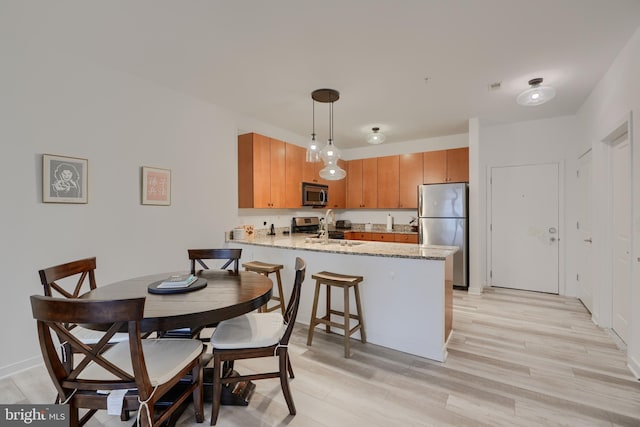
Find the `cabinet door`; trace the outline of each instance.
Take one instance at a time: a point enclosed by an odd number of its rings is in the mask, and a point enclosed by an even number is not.
[[[285,199],[284,208],[299,208],[302,206],[301,185],[303,178],[303,168],[306,158],[306,148],[291,144],[285,144]]]
[[[399,168],[399,155],[393,156],[377,157],[377,177],[378,183],[377,190],[378,195],[377,206],[379,208],[399,208],[399,177],[400,173]]]
[[[271,154],[270,141],[268,137],[257,134],[253,134],[253,208],[267,208],[271,207],[271,160],[270,162]]]
[[[324,167],[323,161],[317,162],[312,163],[306,162],[306,148],[305,150],[305,154],[303,158],[303,164],[302,168],[303,170],[302,181],[306,182],[315,183],[319,183],[321,179],[319,175],[319,171]]]
[[[359,208],[363,207],[362,196],[363,193],[362,188],[362,174],[363,160],[351,160],[347,162],[346,193],[346,208]]]
[[[362,207],[367,208],[378,208],[378,200],[377,193],[378,189],[377,170],[377,158],[362,159],[362,178],[361,182],[362,190]]]
[[[423,183],[423,153],[399,155],[399,208],[418,208],[417,198],[417,186]]]
[[[285,143],[286,142],[270,138],[270,208],[280,208],[284,207],[285,201]]]
[[[369,232],[352,232],[354,231],[350,232],[351,237],[349,237],[353,240],[363,240],[367,241],[371,240],[371,233]]]
[[[394,233],[371,233],[370,240],[375,241],[379,241],[394,242]]]
[[[328,186],[328,191],[329,197],[327,207],[330,208],[345,208],[346,204],[346,178],[344,179],[327,181],[323,180]],[[347,166],[347,162],[342,160],[338,160],[338,165],[342,168],[346,170]]]
[[[446,150],[437,150],[439,151],[423,152],[423,184],[443,183],[446,182],[447,176],[446,163],[447,155]]]
[[[463,148],[453,149],[447,150],[447,182],[469,182],[469,150],[467,146]]]
[[[398,233],[394,236],[395,238],[395,242],[402,243],[418,243],[418,235],[415,233]]]

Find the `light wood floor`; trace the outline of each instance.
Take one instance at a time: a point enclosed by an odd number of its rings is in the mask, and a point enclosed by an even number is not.
[[[222,407],[218,426],[386,426],[640,426],[640,383],[633,378],[625,364],[625,356],[607,332],[595,326],[580,301],[571,298],[503,289],[489,289],[481,296],[471,296],[464,292],[455,291],[454,331],[448,347],[449,353],[446,363],[438,363],[368,344],[352,343],[352,359],[344,359],[340,336],[315,333],[313,347],[306,347],[307,328],[301,325],[296,328],[290,347],[296,378],[290,382],[299,415],[290,417],[277,380],[259,380],[249,407]],[[46,403],[52,401],[54,393],[44,368],[36,368],[0,381],[0,403]],[[98,426],[129,426],[117,418],[102,414],[87,425]],[[261,362],[245,362],[235,364],[243,373],[263,366],[274,366],[274,359]],[[196,426],[189,407],[179,422],[180,426]],[[427,325],[409,325],[418,336]],[[208,404],[205,410],[207,426],[210,409]]]

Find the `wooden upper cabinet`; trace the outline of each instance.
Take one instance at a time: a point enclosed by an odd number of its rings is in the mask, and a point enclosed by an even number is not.
[[[321,183],[328,185],[328,199],[327,208],[335,209],[336,208],[341,209],[346,207],[346,178],[339,180],[326,180],[320,179]],[[346,170],[347,166],[347,162],[342,160],[338,160],[338,166]],[[324,163],[318,163],[324,167]]]
[[[377,171],[377,158],[364,159],[352,160],[347,162],[347,175],[346,208],[377,208],[378,192],[377,184],[378,180]]]
[[[442,183],[446,182],[446,150],[440,150],[423,153],[423,184]]]
[[[379,157],[377,160],[377,191],[378,193],[377,208],[399,208],[399,191],[400,187],[399,178],[400,174],[399,163],[399,156],[397,155],[391,156]]]
[[[362,159],[362,192],[363,194],[362,199],[364,208],[378,208],[377,185],[377,172],[378,168],[377,163],[377,158]]]
[[[469,173],[468,146],[462,148],[427,152],[423,153],[423,183],[428,184],[436,183],[459,182],[468,182],[469,178]]]
[[[238,136],[238,208],[280,208],[284,206],[285,200],[285,143],[259,134],[251,133]]]
[[[318,162],[314,162],[312,163],[306,162],[306,149],[304,154],[303,160],[302,171],[303,169],[302,180],[303,182],[320,183],[321,179],[319,175],[319,171],[324,167],[324,163],[322,161]]]
[[[423,153],[413,153],[399,156],[399,208],[418,208],[417,186],[423,183]]]
[[[347,162],[347,174],[346,178],[347,182],[346,189],[346,208],[361,208],[363,204],[362,199],[362,160],[351,160]]]
[[[284,208],[300,208],[302,205],[302,196],[301,183],[303,180],[303,169],[306,162],[306,148],[291,144],[285,144],[285,199]]]
[[[448,182],[469,182],[469,147],[464,147],[462,148],[447,150],[447,174]]]

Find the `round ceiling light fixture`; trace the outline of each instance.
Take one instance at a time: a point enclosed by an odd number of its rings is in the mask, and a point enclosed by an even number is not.
[[[528,83],[531,87],[518,95],[517,99],[517,103],[524,106],[535,106],[543,104],[552,99],[555,95],[555,89],[549,86],[541,86],[544,78],[535,78],[528,81]]]
[[[379,131],[379,127],[373,127],[372,129],[372,133],[368,134],[367,139],[366,139],[369,144],[379,144],[384,142],[386,138],[384,134],[380,132]]]

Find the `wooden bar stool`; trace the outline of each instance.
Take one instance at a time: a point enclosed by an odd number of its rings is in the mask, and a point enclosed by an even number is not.
[[[311,318],[308,336],[307,345],[310,346],[312,342],[315,326],[319,324],[325,324],[327,333],[331,333],[331,327],[339,328],[344,330],[344,335],[345,357],[350,358],[350,336],[360,329],[361,342],[366,344],[366,337],[359,288],[359,283],[363,281],[363,276],[346,275],[323,271],[311,276],[316,280],[316,285]],[[331,287],[335,286],[343,288],[344,294],[344,311],[331,310]],[[317,317],[317,308],[321,285],[326,285],[326,314],[322,317]],[[350,313],[349,298],[349,288],[353,288],[355,297],[356,307],[356,314]],[[331,314],[343,317],[343,323],[331,322]],[[359,322],[352,328],[350,326],[350,319],[354,319]]]
[[[280,271],[284,268],[282,264],[273,264],[256,261],[252,261],[242,264],[246,271],[256,272],[267,276],[272,273],[276,273],[276,278],[278,291],[278,295],[272,294],[271,299],[277,302],[278,304],[271,307],[266,304],[259,309],[260,312],[269,312],[280,309],[284,316],[285,310],[285,304]]]

